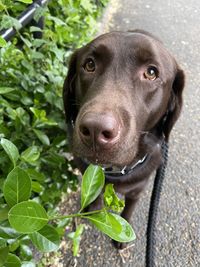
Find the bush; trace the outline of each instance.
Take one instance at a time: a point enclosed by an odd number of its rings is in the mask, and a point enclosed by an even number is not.
[[[96,21],[107,1],[83,0],[57,0],[55,8],[55,1],[51,1],[46,9],[39,8],[34,16],[37,21],[41,16],[45,16],[45,26],[42,39],[33,39],[33,33],[40,30],[32,25],[16,35],[12,42],[5,43],[0,38],[0,42],[3,46],[0,50],[0,138],[4,148],[0,144],[0,223],[0,260],[6,252],[4,238],[9,245],[9,251],[18,254],[22,260],[32,259],[31,252],[28,246],[29,242],[26,238],[19,238],[10,226],[7,219],[8,209],[3,192],[4,181],[15,165],[26,172],[31,179],[31,199],[41,204],[52,214],[56,212],[56,204],[61,200],[62,192],[66,192],[68,188],[75,189],[77,184],[77,180],[68,161],[66,130],[63,111],[62,94],[63,82],[67,72],[67,62],[72,50],[89,41],[95,33]],[[13,26],[19,27],[18,23],[15,18],[23,11],[31,0],[20,0],[16,1],[6,0],[0,0],[0,30]],[[5,150],[5,140],[8,140],[17,147],[18,152],[9,154]],[[11,258],[16,255],[11,254]]]
[[[89,220],[95,227],[116,241],[125,242],[129,242],[135,239],[135,235],[131,226],[122,218],[118,215],[109,211],[121,212],[124,207],[124,201],[120,200],[115,193],[112,184],[106,184],[104,195],[104,204],[100,210],[96,210],[85,212],[83,210],[100,195],[105,183],[105,178],[102,167],[90,165],[85,172],[82,179],[81,192],[81,207],[78,213],[73,214],[61,215],[57,214],[53,215],[47,213],[45,209],[38,203],[29,199],[31,194],[31,180],[27,172],[19,167],[15,167],[9,174],[4,184],[3,191],[5,199],[9,207],[8,218],[9,223],[13,228],[11,233],[16,235],[14,239],[12,235],[12,247],[16,250],[26,239],[26,243],[30,239],[34,246],[41,252],[50,252],[55,251],[59,248],[60,242],[60,238],[64,232],[66,219],[77,217]],[[1,264],[8,265],[9,261],[16,264],[21,263],[20,259],[16,256],[12,260],[13,254],[9,252],[9,248],[7,244],[6,238],[2,238],[1,243],[4,258],[1,259]],[[80,224],[75,231],[68,234],[67,237],[71,239],[73,243],[73,255],[77,256],[79,248],[80,238],[84,228],[84,224]],[[2,146],[15,166],[19,156],[17,148],[6,139],[2,139]]]

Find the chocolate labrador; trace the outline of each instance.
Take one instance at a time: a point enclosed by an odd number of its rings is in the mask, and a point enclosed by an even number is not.
[[[182,93],[184,85],[184,74],[175,60],[159,40],[149,33],[141,30],[136,30],[131,32],[112,32],[100,36],[85,46],[75,51],[69,64],[69,70],[64,85],[63,95],[66,119],[70,141],[72,145],[72,150],[79,167],[83,172],[89,163],[99,164],[104,168],[106,176],[106,182],[113,183],[116,191],[125,195],[125,207],[121,215],[129,222],[131,214],[140,195],[146,184],[151,173],[159,167],[162,162],[161,147],[163,140],[168,141],[171,130],[179,116],[182,105]],[[118,244],[119,249],[122,244]]]

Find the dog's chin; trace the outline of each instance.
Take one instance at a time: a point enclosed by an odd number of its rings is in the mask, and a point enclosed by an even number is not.
[[[133,148],[133,146],[128,149],[124,150],[122,154],[121,150],[116,149],[111,151],[101,151],[95,152],[91,150],[83,148],[79,146],[75,148],[74,146],[73,152],[74,156],[83,160],[84,161],[88,164],[100,165],[104,168],[115,167],[113,166],[120,168],[132,164],[135,160],[137,156],[137,149],[135,149],[135,145]]]
[[[103,168],[108,168],[112,167],[121,168],[125,166],[127,166],[133,163],[136,159],[136,153],[132,154],[130,158],[130,154],[127,156],[123,158],[122,158],[116,154],[115,153],[115,157],[112,155],[106,155],[100,156],[102,155],[89,154],[89,155],[86,153],[74,153],[76,157],[81,158],[85,163],[90,164],[98,165],[102,167]],[[124,152],[123,156],[126,155]]]

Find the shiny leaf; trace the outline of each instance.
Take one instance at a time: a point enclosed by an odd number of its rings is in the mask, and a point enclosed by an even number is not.
[[[15,230],[21,233],[32,233],[41,229],[48,223],[48,217],[46,212],[44,208],[39,204],[33,201],[24,201],[12,207],[8,214],[8,218],[11,225]]]
[[[121,212],[124,207],[125,206],[124,201],[119,198],[118,197],[115,192],[114,189],[113,184],[107,184],[105,189],[104,196],[104,202],[106,206],[116,212]]]
[[[32,146],[26,149],[26,150],[22,152],[21,157],[23,160],[29,163],[34,163],[39,158],[40,154],[39,150],[37,146]]]
[[[16,204],[23,201],[28,200],[31,194],[31,180],[29,176],[26,172],[26,171],[18,167],[17,167],[11,171],[7,177],[5,181],[3,190],[5,199],[9,206],[11,207]]]
[[[105,177],[101,167],[93,165],[89,165],[84,174],[82,179],[81,192],[81,210],[82,210],[86,207],[98,197],[102,190],[104,186],[105,181]]]
[[[1,139],[1,144],[4,150],[7,154],[12,162],[15,168],[18,159],[19,157],[19,153],[17,147],[10,141],[4,138]]]
[[[43,252],[49,252],[57,250],[59,247],[60,241],[59,236],[56,230],[50,225],[45,225],[42,229],[37,232],[35,232],[31,234],[29,234],[29,236],[34,245],[38,248],[37,249]]]
[[[7,257],[5,264],[4,262],[4,267],[21,267],[21,262],[20,260],[16,255],[9,253]]]
[[[33,130],[38,138],[41,142],[42,143],[45,145],[50,145],[50,142],[48,136],[41,131],[39,130],[33,129]]]
[[[90,215],[85,217],[101,231],[106,234],[114,240],[121,242],[129,242],[135,239],[135,235],[132,228],[129,223],[124,220],[123,218],[118,215],[109,213],[101,212],[101,213]]]
[[[5,47],[7,43],[5,39],[4,38],[0,36],[0,47]]]

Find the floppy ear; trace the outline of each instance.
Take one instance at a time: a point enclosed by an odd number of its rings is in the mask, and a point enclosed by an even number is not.
[[[75,103],[75,86],[77,59],[78,50],[74,52],[70,60],[69,64],[68,73],[66,78],[64,82],[63,91],[63,99],[64,105],[66,122],[68,127],[69,132],[71,129],[72,131],[73,123],[77,115],[77,111]]]
[[[178,67],[176,74],[172,87],[171,97],[170,98],[168,105],[168,109],[166,115],[165,115],[162,127],[162,132],[163,132],[166,139],[166,141],[168,141],[170,133],[172,129],[180,114],[182,106],[183,101],[182,98],[182,94],[185,82],[185,76],[183,70],[182,70],[179,68]]]

